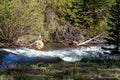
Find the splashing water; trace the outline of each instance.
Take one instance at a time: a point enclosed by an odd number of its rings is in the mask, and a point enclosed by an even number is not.
[[[5,56],[4,60],[10,63],[12,62],[27,61],[41,60],[45,61],[43,60],[48,60],[48,61],[53,59],[54,60],[58,58],[64,61],[68,62],[72,62],[79,61],[84,58],[89,58],[96,59],[101,57],[102,54],[103,56],[103,49],[102,51],[101,47],[97,46],[92,46],[94,47],[89,47],[73,48],[68,48],[57,50],[40,51],[38,51],[26,48],[12,49],[0,49],[0,51],[5,51],[9,53],[15,53],[13,54],[9,54]]]
[[[10,49],[5,49],[7,48],[1,49],[0,50],[0,72],[2,72],[8,69],[14,68],[15,67],[19,65],[17,64],[26,63],[30,63],[38,61],[49,62],[56,62],[61,61],[70,62],[74,62],[79,61],[85,58],[90,59],[96,60],[97,59],[104,59],[109,56],[111,55],[107,54],[103,54],[106,52],[106,53],[110,53],[110,51],[109,50],[105,50],[100,47],[102,46],[91,46],[89,47],[72,48],[67,48],[55,50],[39,51],[34,50],[26,48]],[[115,46],[108,46],[106,47],[112,48]],[[120,58],[120,56],[117,57]]]

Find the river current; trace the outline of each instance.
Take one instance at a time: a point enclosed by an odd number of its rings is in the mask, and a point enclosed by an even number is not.
[[[105,52],[109,53],[110,52],[109,50],[105,50],[100,47],[102,46],[87,46],[89,47],[85,47],[73,48],[74,47],[70,48],[65,48],[54,50],[53,48],[52,50],[38,51],[26,48],[21,47],[23,48],[11,49],[5,49],[7,48],[0,49],[0,63],[1,61],[0,65],[2,66],[3,64],[7,64],[9,65],[15,63],[33,62],[38,61],[51,62],[58,61],[73,62],[79,61],[86,58],[91,59],[98,59],[103,58],[107,56],[108,55],[103,53]]]

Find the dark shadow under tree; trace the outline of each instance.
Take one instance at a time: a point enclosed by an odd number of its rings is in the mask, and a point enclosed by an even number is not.
[[[109,39],[108,37],[107,40],[108,44],[116,46],[115,47],[112,51],[112,53],[120,53],[120,49],[119,51],[120,45],[120,0],[116,0],[116,4],[114,4],[111,8],[110,12],[111,16],[109,19],[108,26],[109,24],[110,28],[108,31],[109,35]]]

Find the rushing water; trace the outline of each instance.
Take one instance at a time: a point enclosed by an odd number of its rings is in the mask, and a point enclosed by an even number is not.
[[[18,63],[23,63],[28,62],[26,63],[31,62],[40,61],[51,62],[58,61],[62,60],[60,61],[73,62],[80,61],[80,60],[85,58],[96,59],[104,58],[106,55],[104,54],[105,50],[101,49],[101,47],[99,46],[90,46],[92,47],[88,47],[72,48],[67,48],[54,50],[53,48],[53,50],[39,51],[34,50],[26,48],[10,49],[0,49],[0,56],[3,56],[0,58],[1,64],[0,62],[1,67],[3,64],[11,65],[9,64]],[[109,51],[105,51],[107,52],[109,52]]]
[[[102,47],[97,46],[93,46],[91,47],[72,48],[68,48],[56,50],[39,51],[38,51],[26,48],[10,49],[1,49],[0,51],[1,51],[0,53],[4,51],[4,53],[7,52],[5,53],[9,53],[5,55],[4,60],[9,61],[7,62],[20,61],[25,61],[29,60],[27,61],[31,60],[30,61],[34,60],[38,60],[47,59],[45,60],[50,59],[59,58],[64,61],[68,62],[72,62],[79,61],[84,58],[90,58],[94,59],[98,58],[102,56],[104,51],[104,50],[100,48]]]

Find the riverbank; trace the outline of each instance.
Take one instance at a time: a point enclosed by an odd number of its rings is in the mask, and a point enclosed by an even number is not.
[[[32,80],[62,80],[60,79],[65,80],[119,80],[120,78],[120,61],[112,60],[97,61],[91,60],[81,60],[83,61],[72,63],[65,62],[53,63],[43,63],[33,64],[29,66],[28,65],[24,68],[20,69],[14,69],[4,72],[0,74],[0,80],[8,80],[6,79],[13,80],[15,79],[20,80],[29,80],[27,79]]]
[[[0,43],[0,48],[17,48],[21,47],[32,48],[30,47],[32,43],[33,45],[36,41],[40,40],[42,43],[43,44],[44,44],[46,50],[46,45],[53,44],[57,47],[56,45],[64,47],[75,47],[84,46],[88,46],[97,45],[106,44],[106,42],[105,38],[107,37],[106,32],[101,33],[97,35],[91,36],[86,36],[88,37],[84,36],[88,34],[84,34],[82,30],[80,33],[79,29],[73,27],[69,27],[67,28],[66,28],[64,32],[57,30],[53,33],[55,34],[51,34],[51,36],[49,40],[45,40],[41,38],[45,36],[40,37],[42,36],[40,35],[38,36],[34,35],[27,35],[23,37],[19,37],[16,41],[10,42],[4,42],[4,41]]]

